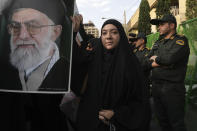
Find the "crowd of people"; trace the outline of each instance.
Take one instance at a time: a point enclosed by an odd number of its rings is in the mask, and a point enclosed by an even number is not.
[[[145,33],[141,32],[127,36],[121,23],[114,19],[110,19],[104,22],[101,28],[101,34],[99,38],[95,38],[85,32],[83,25],[83,19],[82,15],[76,15],[69,18],[73,25],[73,34],[72,61],[60,56],[57,42],[60,36],[63,36],[64,23],[61,21],[65,19],[65,8],[60,1],[49,2],[48,0],[42,0],[42,4],[38,6],[36,0],[32,3],[22,0],[15,0],[9,8],[7,16],[9,22],[7,26],[10,51],[9,57],[10,63],[2,63],[0,66],[1,73],[0,77],[2,81],[1,88],[28,91],[56,91],[60,91],[67,87],[69,74],[69,65],[72,65],[71,72],[71,82],[70,87],[74,97],[70,100],[71,104],[62,103],[62,100],[69,97],[59,94],[27,94],[0,92],[0,100],[1,108],[0,112],[1,126],[5,131],[101,131],[150,131],[151,113],[150,97],[154,99],[154,110],[162,131],[186,131],[186,127],[184,121],[185,87],[184,82],[190,51],[187,38],[185,36],[177,34],[176,30],[177,24],[175,17],[170,14],[166,14],[160,19],[151,19],[150,24],[158,26],[158,30],[160,34],[159,38],[153,45],[152,49],[146,48],[147,38]],[[64,104],[70,108],[69,112],[64,112],[64,108],[60,109],[60,104]],[[49,11],[54,5],[60,7],[55,11]],[[43,3],[48,3],[47,9],[43,7]],[[75,102],[75,107],[71,103]],[[73,119],[69,119],[72,114]]]

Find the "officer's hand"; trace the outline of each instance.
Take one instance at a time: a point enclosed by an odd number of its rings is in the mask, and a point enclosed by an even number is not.
[[[155,61],[155,60],[157,57],[158,56],[153,56],[149,59],[154,61]]]
[[[82,15],[78,14],[80,15],[75,15],[73,18],[71,15],[70,19],[71,18],[73,26],[73,30],[74,32],[78,32],[80,27],[80,24],[83,23],[83,19]]]
[[[153,62],[152,63],[152,67],[159,67],[161,65],[158,65],[155,61]]]

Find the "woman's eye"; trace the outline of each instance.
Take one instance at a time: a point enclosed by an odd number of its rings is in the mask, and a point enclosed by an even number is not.
[[[106,35],[108,33],[106,32],[102,32],[102,35]]]
[[[117,31],[113,31],[112,34],[118,34],[118,32]]]

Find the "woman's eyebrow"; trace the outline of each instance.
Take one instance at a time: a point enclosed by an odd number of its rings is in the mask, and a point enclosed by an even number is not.
[[[118,29],[117,29],[104,29],[101,31],[115,31],[113,30],[118,31]]]

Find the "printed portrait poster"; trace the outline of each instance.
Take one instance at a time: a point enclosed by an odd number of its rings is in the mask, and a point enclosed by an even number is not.
[[[74,0],[7,0],[7,2],[3,3],[1,8],[0,33],[0,77],[1,83],[0,88],[0,92],[8,92],[31,93],[64,93],[69,91],[70,79],[70,71],[72,39],[72,23],[70,18],[73,14],[74,10]]]

